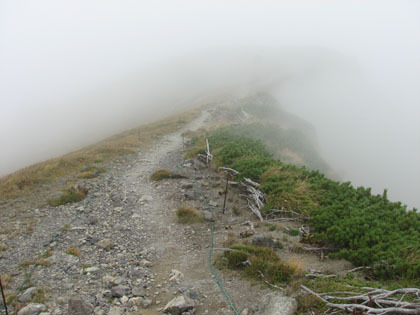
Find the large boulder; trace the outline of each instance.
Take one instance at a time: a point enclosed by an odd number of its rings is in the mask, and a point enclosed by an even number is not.
[[[295,299],[278,293],[270,293],[264,297],[262,302],[263,308],[261,311],[261,315],[293,315],[296,311],[297,307],[297,303]]]
[[[194,303],[191,299],[186,297],[182,295],[176,297],[169,302],[167,304],[163,310],[164,313],[168,313],[172,315],[179,315],[186,311],[187,311],[194,308]]]

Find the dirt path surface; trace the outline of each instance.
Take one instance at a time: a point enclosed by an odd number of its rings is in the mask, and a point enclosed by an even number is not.
[[[9,214],[1,226],[7,232],[7,225],[20,232],[15,235],[0,234],[0,239],[5,246],[0,251],[0,273],[3,279],[9,279],[6,292],[11,296],[23,284],[22,291],[18,291],[16,309],[21,308],[31,302],[41,303],[42,310],[54,315],[67,314],[88,314],[92,311],[96,314],[161,314],[169,301],[183,297],[192,305],[184,314],[234,314],[226,299],[210,271],[208,261],[210,236],[213,219],[217,220],[214,239],[215,247],[225,247],[228,240],[238,238],[240,233],[248,229],[243,223],[252,220],[258,233],[267,234],[283,243],[284,247],[279,253],[283,260],[298,262],[299,268],[338,271],[348,266],[341,261],[320,262],[316,256],[290,252],[290,248],[299,241],[299,237],[293,237],[284,232],[284,228],[296,228],[293,222],[279,224],[275,231],[268,225],[259,224],[257,219],[247,209],[245,202],[233,188],[229,195],[227,213],[221,214],[223,199],[222,192],[224,180],[221,176],[203,165],[183,165],[183,133],[189,130],[195,130],[216,120],[210,111],[204,110],[200,116],[181,130],[160,138],[151,149],[123,158],[110,164],[105,174],[85,182],[90,194],[85,200],[77,203],[55,207],[47,206],[14,213],[3,207],[2,211]],[[217,270],[220,279],[240,314],[266,314],[261,311],[261,301],[273,290],[259,284],[252,285],[234,273]],[[197,209],[206,220],[195,224],[177,224],[176,210],[184,205]],[[166,169],[186,177],[153,182],[149,179],[155,170]],[[208,204],[214,209],[212,217]],[[33,269],[33,265],[37,260],[39,265]],[[213,259],[221,252],[214,252]],[[88,311],[79,313],[80,308]]]

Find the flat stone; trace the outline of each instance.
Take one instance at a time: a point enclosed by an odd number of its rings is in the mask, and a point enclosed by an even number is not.
[[[139,202],[148,202],[153,201],[153,197],[149,195],[144,195],[140,198]]]
[[[18,300],[22,303],[26,303],[30,301],[37,290],[38,290],[37,287],[31,287],[27,289],[26,289],[24,293],[20,296]]]
[[[122,315],[123,313],[122,309],[121,308],[117,306],[113,306],[108,313],[108,315]]]
[[[111,288],[111,293],[112,297],[116,297],[120,298],[124,296],[124,295],[128,295],[130,292],[130,288],[126,286],[119,285]]]
[[[92,314],[94,309],[92,305],[84,301],[83,299],[79,298],[70,298],[68,302],[68,315],[87,315]]]
[[[172,315],[179,315],[186,311],[187,311],[194,308],[194,302],[190,299],[182,295],[176,297],[169,302],[168,302],[166,306],[164,307],[163,312],[169,313]]]
[[[89,273],[95,273],[99,271],[101,269],[98,267],[88,267],[90,268],[86,268],[85,271]]]
[[[295,299],[278,293],[270,293],[264,297],[262,303],[263,307],[261,315],[292,315],[296,313],[297,307],[297,303]]]
[[[42,312],[46,311],[46,306],[43,304],[35,303],[31,303],[21,309],[18,313],[18,315],[37,315],[41,313]]]

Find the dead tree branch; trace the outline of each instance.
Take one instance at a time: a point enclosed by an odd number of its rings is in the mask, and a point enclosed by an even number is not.
[[[420,289],[414,288],[404,288],[391,291],[380,289],[371,288],[370,292],[353,295],[355,292],[343,292],[321,293],[317,293],[305,286],[301,285],[302,289],[320,299],[330,308],[342,310],[349,312],[365,312],[368,314],[386,314],[390,313],[397,314],[420,314],[420,304],[403,301],[406,294],[413,294],[420,297]],[[391,298],[390,297],[397,294],[403,294],[402,298],[399,299]],[[346,297],[338,296],[343,294],[350,295]],[[333,301],[342,301],[346,303],[330,302]]]

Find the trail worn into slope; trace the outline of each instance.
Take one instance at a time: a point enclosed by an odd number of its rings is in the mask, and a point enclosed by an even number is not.
[[[183,164],[183,154],[182,133],[200,128],[204,125],[213,125],[220,120],[215,111],[204,110],[200,116],[181,130],[159,138],[151,149],[124,157],[107,165],[107,172],[99,177],[87,180],[85,185],[89,190],[88,198],[81,202],[57,207],[45,206],[35,209],[28,209],[9,215],[7,225],[19,233],[15,235],[0,234],[0,240],[6,244],[6,249],[0,252],[0,273],[11,279],[6,292],[11,295],[24,282],[23,289],[32,288],[32,293],[18,294],[17,309],[31,302],[42,302],[51,314],[68,314],[70,298],[80,298],[94,309],[94,314],[161,314],[166,304],[176,297],[184,296],[194,304],[194,314],[234,314],[209,270],[208,261],[210,231],[213,221],[204,197],[214,208],[213,218],[217,219],[214,242],[216,247],[226,247],[226,241],[240,242],[239,236],[249,228],[242,223],[252,220],[257,234],[281,241],[284,249],[276,249],[282,259],[293,263],[303,270],[310,268],[338,272],[351,266],[344,261],[320,261],[313,255],[288,251],[299,243],[299,236],[290,236],[287,231],[298,228],[298,223],[290,222],[277,223],[274,230],[268,225],[261,224],[247,208],[247,203],[233,187],[229,193],[227,213],[222,214],[224,178],[204,165]],[[278,312],[263,311],[264,300],[272,291],[268,286],[252,285],[234,272],[217,271],[226,289],[240,313],[272,315]],[[176,210],[184,205],[197,209],[206,220],[199,223],[185,225],[177,223]],[[167,169],[186,177],[152,182],[149,177],[158,169]],[[24,281],[39,253],[44,253],[29,282]],[[285,298],[285,303],[293,304],[293,299]],[[58,231],[60,235],[51,243]],[[253,242],[250,238],[241,241]],[[196,190],[197,184],[201,193]]]
[[[18,309],[30,301],[43,302],[52,314],[67,314],[69,298],[80,297],[95,308],[95,314],[159,314],[167,302],[183,293],[194,300],[196,314],[228,314],[232,313],[215,281],[210,274],[207,262],[210,222],[190,225],[180,225],[176,223],[176,210],[180,205],[187,204],[206,211],[205,205],[191,186],[191,178],[196,178],[210,200],[217,203],[217,187],[221,180],[206,169],[196,171],[186,169],[182,171],[189,179],[166,180],[155,184],[150,182],[150,177],[154,170],[164,168],[175,170],[182,160],[182,133],[188,129],[193,130],[201,126],[210,115],[207,111],[184,129],[161,138],[153,148],[134,156],[128,156],[112,164],[105,176],[86,181],[90,192],[87,199],[77,204],[66,205],[55,208],[47,206],[37,209],[29,209],[21,215],[29,217],[32,223],[29,231],[7,240],[7,250],[1,255],[0,274],[11,276],[12,280],[8,287],[8,294],[12,293],[23,283],[23,289],[34,287],[38,289],[28,299],[21,298],[17,305]],[[223,282],[240,310],[255,307],[264,290],[257,293],[249,291],[249,284],[239,279],[227,278]],[[43,250],[47,250],[29,282],[23,282],[32,265]],[[171,270],[179,270],[184,275],[170,281]],[[62,233],[57,240],[49,244],[57,233]],[[15,224],[19,225],[21,220],[16,220]]]

